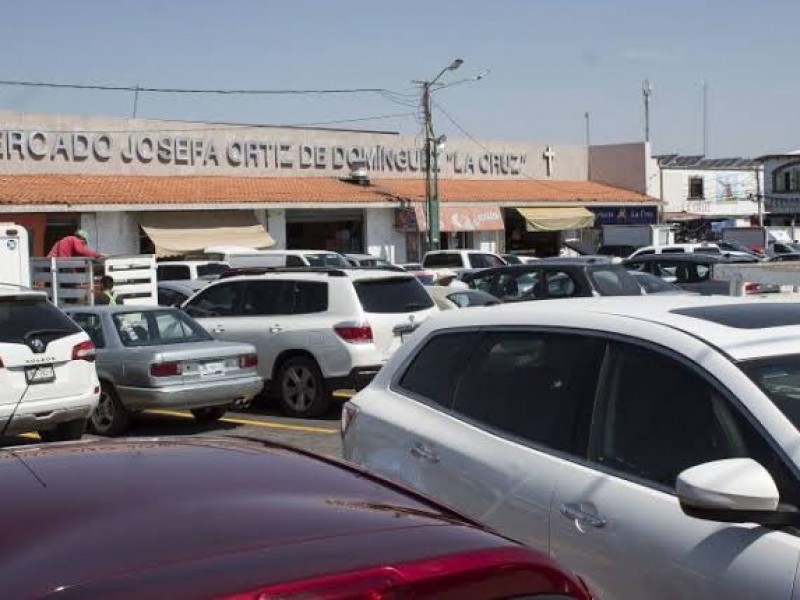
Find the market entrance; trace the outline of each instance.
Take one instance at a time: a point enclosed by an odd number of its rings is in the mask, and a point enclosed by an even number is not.
[[[310,249],[335,251],[343,253],[364,253],[364,212],[360,209],[317,210],[313,209],[288,209],[286,213],[286,237],[288,249]]]

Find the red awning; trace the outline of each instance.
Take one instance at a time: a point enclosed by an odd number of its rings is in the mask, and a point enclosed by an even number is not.
[[[475,231],[504,231],[504,223],[501,208],[496,205],[485,204],[477,206],[462,207],[444,206],[440,205],[440,230],[444,232]],[[417,203],[413,209],[399,209],[396,221],[398,230],[411,232],[415,231],[422,232],[427,231],[427,223],[425,205]]]

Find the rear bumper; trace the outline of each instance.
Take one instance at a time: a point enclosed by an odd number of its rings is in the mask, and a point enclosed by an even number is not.
[[[245,377],[215,381],[199,381],[194,383],[153,388],[144,388],[121,386],[116,387],[121,401],[126,408],[135,411],[156,408],[189,409],[228,404],[239,399],[250,400],[262,390],[264,383],[260,376],[253,375]]]
[[[341,389],[351,389],[360,390],[367,386],[377,374],[383,365],[372,365],[374,366],[355,367],[345,376],[326,379],[326,386],[330,392]]]
[[[77,420],[86,420],[97,405],[99,395],[93,392],[82,395],[66,398],[58,402],[59,406],[53,407],[53,400],[46,401],[47,406],[39,406],[35,403],[28,405],[23,401],[11,420],[7,430],[8,435],[37,431],[48,431],[62,423]],[[0,418],[0,430],[6,427],[8,416]]]

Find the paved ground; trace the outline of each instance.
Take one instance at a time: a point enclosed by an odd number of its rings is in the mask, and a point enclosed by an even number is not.
[[[267,440],[273,440],[297,446],[326,455],[337,457],[341,457],[341,445],[339,431],[339,421],[341,413],[341,404],[337,403],[333,410],[327,415],[319,419],[309,420],[283,417],[273,406],[256,405],[245,411],[228,413],[220,422],[201,426],[195,422],[190,413],[181,411],[149,411],[135,417],[130,428],[124,437],[179,436],[199,436],[203,435],[244,436]],[[21,445],[38,443],[38,436],[33,434],[22,436],[7,437],[0,440],[0,445]]]

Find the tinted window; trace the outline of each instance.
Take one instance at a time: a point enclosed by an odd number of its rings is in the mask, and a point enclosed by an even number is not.
[[[566,271],[551,271],[547,273],[546,280],[547,297],[552,298],[564,298],[582,295],[580,286],[576,282],[574,278]]]
[[[501,266],[505,263],[501,259],[493,255],[489,254],[470,253],[469,255],[470,266],[473,268],[489,268]]]
[[[685,253],[685,249],[683,248],[664,248],[661,253],[664,254],[681,254]]]
[[[194,317],[208,317],[231,316],[237,312],[241,299],[241,293],[244,286],[244,281],[214,285],[202,291],[187,304],[185,312]]]
[[[454,410],[477,422],[530,442],[559,450],[584,453],[597,379],[605,348],[605,341],[591,338],[522,332],[498,332],[485,337],[462,373],[455,399]]]
[[[509,300],[518,299],[524,296],[540,297],[544,298],[543,280],[541,270],[521,270],[508,271],[501,273],[497,279],[496,291],[498,296],[504,300]],[[538,293],[542,294],[539,296],[535,295]]]
[[[249,281],[247,284],[242,307],[242,315],[247,316],[278,315],[290,315],[292,311],[293,282],[282,280],[265,280],[263,281]]]
[[[323,282],[301,281],[297,281],[293,283],[294,291],[294,301],[292,314],[308,314],[320,312],[325,312],[328,308],[328,284]]]
[[[188,299],[189,296],[176,290],[162,288],[158,288],[158,304],[162,306],[179,306]]]
[[[89,336],[96,348],[105,348],[105,341],[103,333],[102,324],[99,315],[94,313],[74,313],[70,315],[73,321],[79,325]]]
[[[492,293],[493,283],[497,275],[495,272],[490,272],[477,275],[469,275],[465,278],[465,282],[470,286],[468,287],[485,292]]]
[[[780,462],[761,437],[735,408],[703,378],[674,359],[646,349],[621,344],[616,346],[615,359],[609,374],[609,395],[607,405],[599,416],[599,429],[597,437],[596,460],[619,471],[671,488],[682,470],[707,462],[726,458],[747,457],[755,459],[768,469],[782,482],[789,477],[776,466]]]
[[[641,291],[639,286],[630,274],[621,267],[616,268],[607,266],[603,267],[592,267],[588,269],[589,276],[598,292],[602,295],[614,296],[631,295],[640,295]]]
[[[46,342],[80,332],[80,328],[67,316],[57,308],[44,299],[7,299],[0,299],[0,342],[15,343],[24,343],[26,335],[36,332],[42,332],[36,336]]]
[[[423,263],[423,267],[428,268],[453,267],[463,267],[462,258],[460,254],[456,253],[439,253],[437,254],[429,254],[424,257]]]
[[[479,334],[473,333],[458,332],[437,335],[424,344],[398,383],[404,390],[448,408],[451,406],[458,376],[463,372],[466,360]]]
[[[183,280],[187,280],[191,278],[190,269],[187,265],[157,265],[157,278],[162,281]]]
[[[522,264],[522,260],[517,256],[511,255],[503,255],[503,257],[506,263],[507,264],[511,265],[512,264]]]
[[[157,310],[120,313],[114,314],[112,318],[122,344],[129,347],[149,346],[167,344],[205,341],[213,339],[198,324],[181,312],[176,310]]]
[[[669,283],[664,280],[649,273],[638,271],[634,271],[633,276],[642,288],[649,294],[656,293],[681,291],[681,288]]]
[[[698,247],[694,249],[694,253],[713,254],[719,255],[721,252],[719,248],[715,246],[707,246],[705,247]]]
[[[399,313],[423,310],[433,307],[433,302],[417,278],[398,278],[365,280],[354,282],[355,289],[365,312],[370,313]]]
[[[645,250],[637,253],[637,255],[650,255],[655,254],[655,251],[651,249],[649,250]]]
[[[206,277],[219,275],[223,272],[228,268],[227,264],[223,263],[208,263],[208,264],[197,265],[197,273],[198,277]]]
[[[299,267],[308,266],[304,262],[299,256],[291,255],[286,255],[286,266],[291,267]]]
[[[461,308],[464,308],[474,306],[483,306],[493,304],[498,304],[499,302],[495,297],[487,293],[476,290],[465,290],[452,293],[446,296],[449,300]]]

